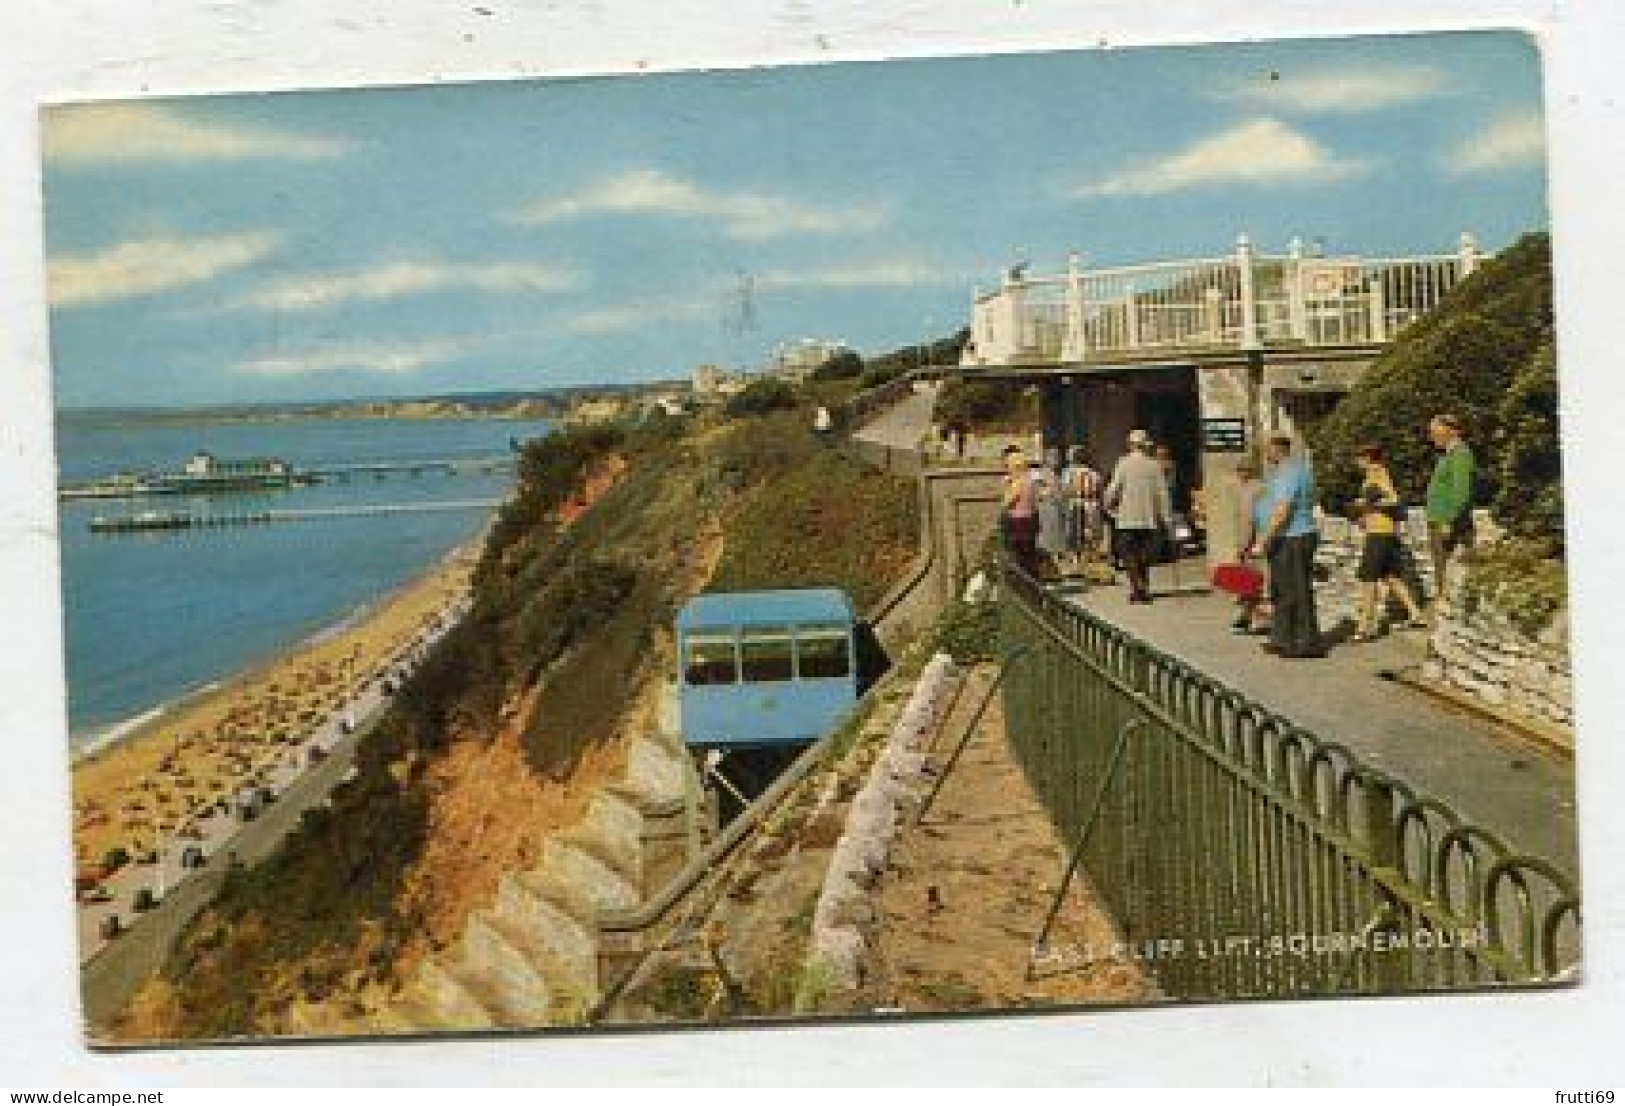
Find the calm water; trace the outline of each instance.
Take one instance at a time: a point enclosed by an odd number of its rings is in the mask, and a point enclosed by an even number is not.
[[[345,507],[499,499],[511,491],[512,471],[368,477],[304,488],[230,495],[62,503],[61,536],[71,731],[78,746],[112,726],[266,658],[356,612],[411,578],[481,529],[490,513],[482,509],[351,517],[135,535],[92,535],[87,527],[91,517],[161,509],[220,514],[254,510]],[[489,420],[338,420],[253,424],[198,424],[94,421],[70,415],[58,423],[58,455],[63,480],[84,480],[123,470],[174,469],[199,448],[224,458],[275,455],[302,467],[324,463],[466,458],[506,455],[510,439],[546,434],[548,423]]]

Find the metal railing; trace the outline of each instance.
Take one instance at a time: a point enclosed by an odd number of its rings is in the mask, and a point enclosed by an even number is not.
[[[1073,850],[1067,878],[1079,867],[1120,927],[1123,944],[1114,954],[1139,960],[1170,997],[1189,999],[1451,989],[1493,983],[1533,984],[1573,978],[1580,962],[1580,915],[1577,882],[1547,860],[1519,853],[1493,832],[1468,824],[1447,806],[1360,762],[1348,749],[1318,738],[1174,657],[1049,594],[1029,577],[1007,564],[1000,598],[1002,631],[1012,658],[1004,689],[1005,719],[1012,746],[1057,828]],[[1042,947],[1037,958],[1071,960],[1079,950]]]
[[[1083,363],[1182,351],[1259,349],[1271,346],[1317,347],[1382,344],[1435,307],[1449,291],[1470,275],[1484,258],[1467,234],[1458,253],[1383,259],[1309,256],[1297,245],[1288,255],[1259,255],[1243,236],[1232,255],[1089,270],[1075,257],[1066,275],[1008,275],[999,289],[976,295],[972,312],[972,341],[963,357],[966,364],[1000,365],[1059,361]]]

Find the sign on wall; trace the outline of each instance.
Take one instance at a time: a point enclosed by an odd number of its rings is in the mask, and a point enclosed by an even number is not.
[[[1203,418],[1202,423],[1202,437],[1204,452],[1231,453],[1246,452],[1248,448],[1246,422],[1245,418],[1233,417]]]

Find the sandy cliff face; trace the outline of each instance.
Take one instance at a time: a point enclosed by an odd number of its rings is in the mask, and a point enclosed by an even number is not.
[[[887,527],[847,525],[857,479],[878,479],[790,431],[802,424],[769,419],[725,424],[668,442],[634,443],[624,456],[604,455],[580,472],[575,491],[550,505],[550,518],[569,527],[557,539],[541,524],[509,536],[516,563],[496,562],[491,591],[505,604],[499,629],[538,607],[541,630],[556,624],[556,609],[540,601],[570,565],[634,566],[632,590],[572,635],[566,650],[530,676],[524,692],[472,712],[454,698],[439,714],[415,714],[392,742],[373,746],[343,803],[272,871],[256,870],[194,922],[159,979],[145,989],[108,1040],[216,1038],[233,1035],[315,1035],[536,1023],[535,1011],[567,1009],[573,996],[534,965],[580,949],[538,950],[535,918],[552,917],[551,937],[575,931],[581,905],[548,880],[598,861],[632,886],[641,882],[621,849],[631,817],[614,799],[659,726],[658,689],[671,667],[670,612],[715,577],[727,543],[741,565],[767,572],[788,540],[797,547],[797,565],[818,567],[855,595],[866,585],[886,585],[884,567],[906,560],[908,542]],[[905,485],[896,495],[862,500],[876,513],[912,500]],[[739,507],[745,498],[761,506],[760,526],[740,525]],[[518,556],[556,540],[567,559]],[[432,674],[451,687],[463,675],[454,663]],[[645,830],[664,815],[643,802]],[[525,647],[518,634],[498,639],[509,650]],[[476,733],[471,717],[499,719]],[[489,679],[470,661],[467,679]],[[728,587],[768,586],[738,578]]]

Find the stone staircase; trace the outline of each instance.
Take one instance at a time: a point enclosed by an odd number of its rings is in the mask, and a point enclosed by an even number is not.
[[[370,1028],[385,1033],[532,1027],[580,1023],[599,995],[601,950],[598,920],[602,912],[632,910],[656,892],[686,863],[696,842],[689,797],[687,753],[675,738],[657,735],[633,742],[623,778],[595,792],[581,821],[545,843],[539,866],[503,876],[494,903],[471,914],[457,945],[423,959],[416,975],[389,1005],[370,1018]]]

